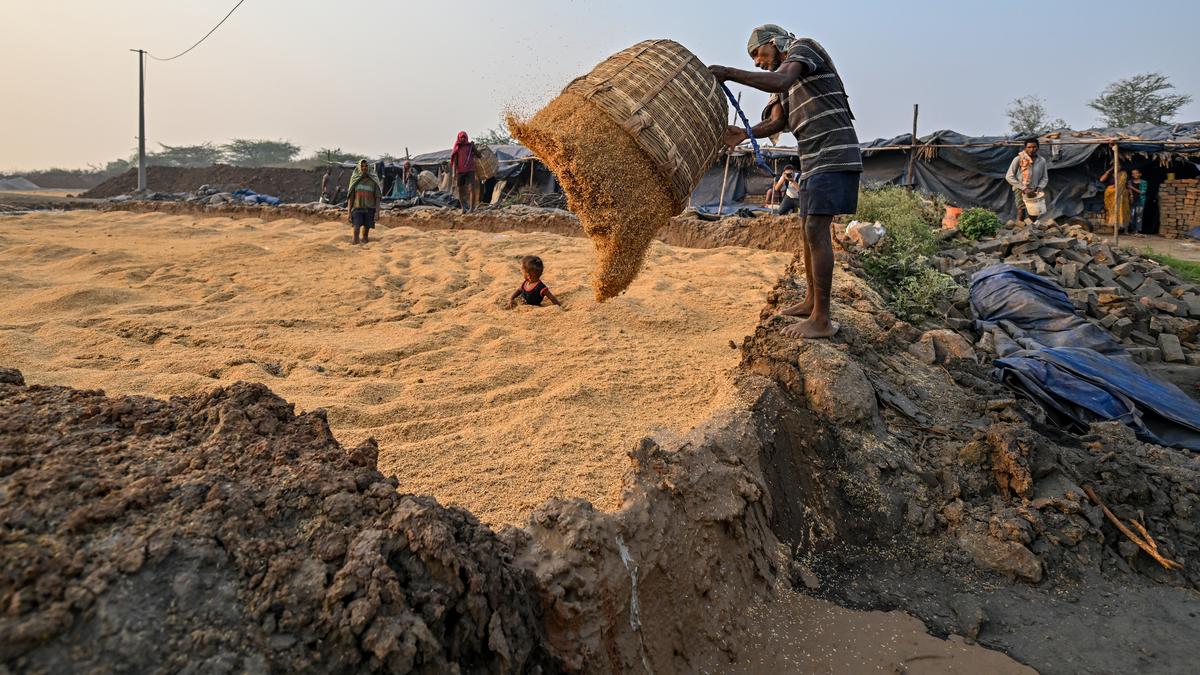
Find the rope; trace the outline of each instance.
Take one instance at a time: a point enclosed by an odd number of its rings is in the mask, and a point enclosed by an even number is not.
[[[762,168],[770,175],[774,178],[776,174],[770,166],[765,161],[758,143],[753,133],[749,120],[741,108],[739,103],[729,88],[722,82],[721,87],[741,120],[753,149],[757,165]]]
[[[159,58],[147,53],[150,58],[159,61],[168,61],[176,59],[186,54],[194,49],[198,46],[216,31],[240,6],[246,0],[239,0],[239,2],[226,14],[224,18],[203,37],[198,41],[186,50],[174,56],[167,58]]]

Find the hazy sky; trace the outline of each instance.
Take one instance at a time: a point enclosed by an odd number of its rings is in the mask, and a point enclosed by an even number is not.
[[[1180,91],[1200,97],[1200,50],[1194,41],[1200,6],[1196,0],[1161,0],[1157,2],[940,0],[831,2],[583,1],[579,0],[433,1],[247,0],[227,23],[194,52],[170,63],[149,62],[147,80],[147,148],[249,137],[292,140],[310,151],[325,145],[370,154],[420,152],[446,147],[461,128],[473,134],[497,125],[501,108],[534,109],[604,57],[645,38],[668,37],[682,42],[706,62],[751,68],[744,46],[751,27],[770,21],[823,42],[844,75],[863,140],[906,132],[911,123],[911,105],[921,103],[921,133],[949,127],[969,134],[1006,132],[1005,106],[1018,95],[1043,95],[1050,112],[1080,129],[1096,124],[1095,114],[1084,104],[1112,80],[1152,69],[1169,75]],[[159,56],[171,56],[195,42],[234,4],[234,0],[0,0],[0,59],[4,97],[0,122],[0,170],[82,166],[128,155],[136,146],[137,59],[128,49],[142,47]],[[747,93],[743,98],[754,117],[766,97]],[[1180,120],[1200,120],[1200,103],[1194,102],[1179,115]]]

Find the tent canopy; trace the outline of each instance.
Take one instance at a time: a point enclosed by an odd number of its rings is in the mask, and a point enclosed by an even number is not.
[[[1116,144],[1123,152],[1147,155],[1161,162],[1177,160],[1200,161],[1200,122],[1163,126],[1140,124],[1122,128],[1109,128],[1074,131],[1066,129],[1041,135],[1041,156],[1047,158],[1050,182],[1047,188],[1048,217],[1076,216],[1084,211],[1084,201],[1100,195],[1101,187],[1096,179],[1095,165],[1111,164],[1111,145]],[[921,189],[942,194],[959,207],[981,206],[1010,217],[1015,215],[1015,200],[1004,176],[1027,135],[971,137],[944,129],[918,139],[918,161],[914,163],[913,182]],[[889,139],[879,139],[862,145],[864,153],[864,178],[867,182],[905,184],[911,134],[905,134]]]

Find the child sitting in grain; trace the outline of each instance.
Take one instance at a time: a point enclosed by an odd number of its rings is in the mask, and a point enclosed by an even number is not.
[[[512,295],[508,305],[511,310],[515,305],[517,298],[523,298],[527,305],[540,306],[545,298],[555,305],[562,305],[545,284],[541,280],[544,269],[543,261],[537,256],[526,256],[521,259],[521,267],[524,277],[523,282]]]

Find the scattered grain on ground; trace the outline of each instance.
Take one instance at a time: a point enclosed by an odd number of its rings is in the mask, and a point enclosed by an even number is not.
[[[650,244],[648,273],[620,299],[599,305],[590,298],[589,250],[584,240],[545,234],[495,234],[470,231],[422,232],[407,228],[381,230],[367,247],[350,246],[347,224],[76,211],[36,213],[0,219],[0,364],[21,369],[29,382],[105,389],[111,394],[183,395],[242,380],[263,382],[303,410],[325,407],[336,436],[348,447],[371,435],[380,440],[380,469],[400,476],[400,490],[434,495],[444,503],[463,505],[491,523],[517,522],[547,497],[585,497],[604,510],[616,507],[628,451],[643,434],[682,432],[720,405],[730,391],[724,373],[739,357],[728,345],[751,329],[766,292],[790,258],[783,254],[736,248],[693,250]],[[545,281],[568,308],[503,307],[520,279],[517,259],[536,253],[547,262]]]

